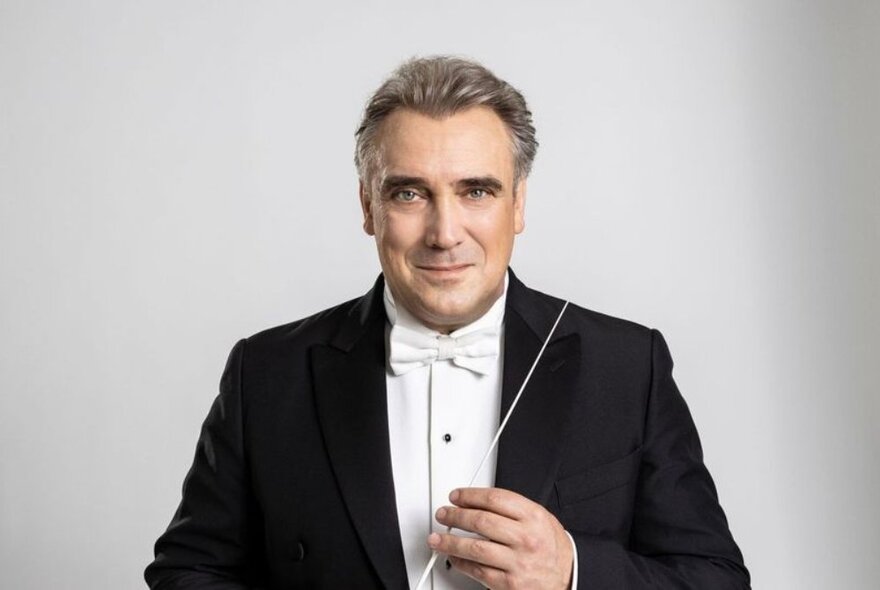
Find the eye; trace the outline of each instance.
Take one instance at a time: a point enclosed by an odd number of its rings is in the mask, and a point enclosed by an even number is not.
[[[405,202],[410,202],[416,199],[418,195],[415,191],[406,189],[395,192],[393,195],[393,198],[398,201]]]
[[[474,200],[480,200],[490,195],[489,191],[483,188],[472,188],[468,193],[468,197]]]

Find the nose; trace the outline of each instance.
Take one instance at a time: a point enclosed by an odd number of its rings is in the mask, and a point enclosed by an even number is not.
[[[426,230],[426,245],[432,248],[441,249],[450,249],[462,242],[464,233],[462,213],[454,196],[449,197],[437,195],[433,201]]]

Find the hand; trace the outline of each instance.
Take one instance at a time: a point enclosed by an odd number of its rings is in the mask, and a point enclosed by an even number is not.
[[[478,539],[452,534],[430,534],[428,544],[432,549],[449,556],[452,566],[492,589],[540,589],[567,590],[571,582],[573,554],[569,538],[559,521],[542,506],[514,492],[498,488],[461,488],[450,493],[450,500],[455,506],[440,507],[436,515],[437,521],[452,528],[473,532],[484,538]]]

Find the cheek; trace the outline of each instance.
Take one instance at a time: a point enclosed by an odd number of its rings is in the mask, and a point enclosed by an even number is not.
[[[382,221],[380,236],[381,249],[386,256],[395,259],[400,258],[409,250],[419,243],[421,235],[419,221],[412,216],[399,215],[389,212]]]
[[[514,219],[512,211],[497,211],[491,215],[487,215],[479,219],[474,226],[474,231],[487,257],[499,257],[509,250],[514,238]]]

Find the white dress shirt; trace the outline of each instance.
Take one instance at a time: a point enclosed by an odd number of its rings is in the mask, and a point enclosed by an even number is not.
[[[503,353],[486,365],[489,371],[483,374],[455,365],[451,359],[435,361],[396,375],[387,362],[391,329],[397,324],[426,335],[440,337],[440,333],[424,326],[402,306],[397,307],[386,282],[384,293],[384,304],[389,322],[386,326],[386,385],[392,470],[400,532],[410,587],[414,588],[432,554],[426,540],[430,531],[444,533],[446,528],[434,519],[437,508],[450,504],[448,495],[455,488],[468,486],[499,425],[502,379]],[[498,350],[503,352],[503,321],[508,280],[505,275],[504,291],[486,314],[472,323],[448,334],[455,338],[492,326],[498,329]],[[446,565],[446,560],[441,556],[426,587],[436,590],[462,590],[484,588],[480,584]],[[492,452],[474,483],[473,487],[493,487],[496,464],[496,451]]]

